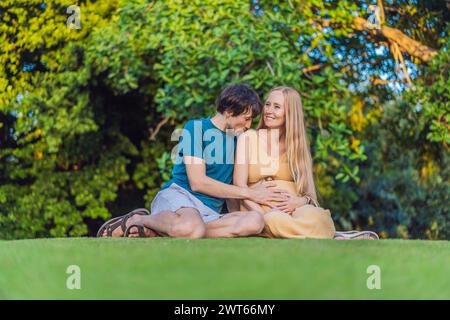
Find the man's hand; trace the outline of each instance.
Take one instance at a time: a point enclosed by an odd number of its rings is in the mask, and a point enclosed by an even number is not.
[[[285,190],[276,188],[276,183],[268,181],[259,182],[249,188],[249,194],[248,199],[257,203],[268,206],[274,209],[274,205],[270,202],[276,201],[281,202],[288,200],[289,193]]]
[[[274,208],[285,212],[289,214],[292,214],[295,209],[300,207],[306,204],[308,200],[306,197],[302,197],[289,194],[288,195],[288,199],[284,201],[279,202]]]

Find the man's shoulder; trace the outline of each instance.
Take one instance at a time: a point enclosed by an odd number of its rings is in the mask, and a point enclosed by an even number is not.
[[[185,123],[184,127],[193,127],[195,125],[200,125],[198,124],[204,125],[208,123],[208,118],[193,118],[195,119],[190,119]]]
[[[193,128],[199,129],[203,128],[205,125],[205,118],[197,118],[193,119],[190,119],[184,124],[183,129],[190,131],[192,131],[195,129]]]
[[[188,125],[193,124],[197,122],[203,122],[203,118],[193,118],[191,119],[190,119],[185,122],[185,126]]]

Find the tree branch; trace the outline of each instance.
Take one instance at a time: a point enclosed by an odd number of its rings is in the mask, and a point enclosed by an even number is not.
[[[368,32],[370,34],[377,36],[381,36],[395,43],[399,46],[402,51],[406,51],[410,55],[418,58],[424,62],[427,62],[437,54],[437,50],[429,47],[409,37],[399,30],[391,27],[384,26],[379,29],[373,29],[369,27],[368,21],[363,18],[359,17],[354,17],[354,25],[355,29]]]
[[[155,129],[150,129],[150,134],[151,134],[149,139],[153,141],[154,139],[155,141],[156,136],[160,130],[162,126],[170,120],[170,116],[164,116],[164,117],[157,125]]]
[[[323,65],[322,64],[319,64],[315,65],[307,67],[301,69],[301,71],[305,73],[316,70],[320,69]]]

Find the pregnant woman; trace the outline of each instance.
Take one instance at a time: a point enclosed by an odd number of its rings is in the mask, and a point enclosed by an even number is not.
[[[257,130],[249,130],[240,136],[237,144],[233,183],[239,186],[249,186],[266,181],[274,181],[278,188],[286,190],[284,201],[272,202],[272,206],[262,206],[250,200],[240,200],[241,210],[258,211],[264,214],[265,227],[260,236],[272,238],[292,238],[303,239],[307,238],[330,239],[377,239],[377,235],[372,232],[342,232],[336,233],[330,211],[319,206],[314,183],[312,160],[307,139],[303,112],[300,95],[295,89],[288,87],[278,87],[271,90],[264,105],[262,115]]]

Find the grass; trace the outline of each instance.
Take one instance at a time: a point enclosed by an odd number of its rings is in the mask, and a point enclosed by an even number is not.
[[[9,241],[0,241],[0,299],[7,299],[450,299],[450,241],[417,241],[395,240],[365,241],[303,240],[272,240],[259,238],[190,240],[161,238],[153,239],[119,239],[70,238]],[[70,290],[66,289],[66,281],[69,276],[66,272],[68,265],[78,265],[81,270],[81,290]],[[367,269],[368,265],[378,265],[381,270],[381,290],[368,290],[366,283],[368,276]]]

